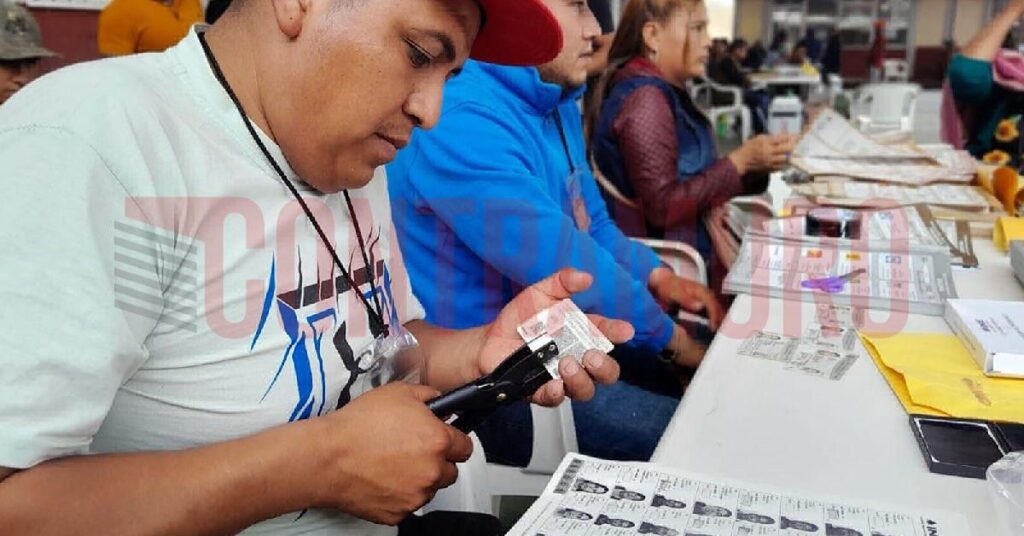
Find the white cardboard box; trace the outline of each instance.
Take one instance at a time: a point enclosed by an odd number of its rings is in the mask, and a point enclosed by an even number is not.
[[[947,301],[945,318],[950,327],[978,362],[986,375],[1001,377],[1024,378],[1024,302],[963,299],[951,299]]]

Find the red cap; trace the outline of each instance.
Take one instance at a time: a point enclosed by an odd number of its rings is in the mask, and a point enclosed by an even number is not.
[[[520,66],[541,65],[554,59],[561,50],[563,43],[560,25],[548,8],[542,4],[541,0],[477,0],[483,12],[484,22],[471,51],[471,58],[485,62],[505,65]]]

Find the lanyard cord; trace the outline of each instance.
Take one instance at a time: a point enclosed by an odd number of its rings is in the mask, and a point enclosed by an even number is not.
[[[353,204],[348,191],[344,189],[343,193],[350,216],[351,215],[360,248],[360,252],[364,262],[364,265],[368,271],[369,280],[372,281],[374,269],[371,265],[359,222],[354,209]],[[383,309],[377,292],[371,292],[373,298],[377,313],[383,324]]]
[[[568,146],[567,139],[562,123],[559,111],[556,109],[554,112],[554,117],[564,151],[568,162],[570,174],[576,174],[576,168]]]
[[[298,191],[280,167],[263,143],[245,112],[238,98],[230,86],[209,46],[203,33],[198,33],[198,38],[215,76],[234,104],[252,138],[267,160],[294,197],[298,201],[335,263],[366,310],[371,330],[375,337],[388,332],[388,328],[383,319],[383,310],[376,292],[372,293],[377,310],[373,308],[365,296],[359,290],[358,286],[349,272],[344,266],[316,218]],[[344,191],[349,213],[353,221],[369,281],[372,289],[375,268],[370,265],[357,218],[348,191]]]

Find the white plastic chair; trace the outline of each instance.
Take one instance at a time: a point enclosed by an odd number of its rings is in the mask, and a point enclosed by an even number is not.
[[[907,61],[899,59],[887,59],[883,60],[882,78],[884,82],[908,82],[910,67]]]
[[[708,282],[708,277],[706,265],[700,253],[694,247],[682,242],[643,238],[632,238],[636,241],[645,245],[653,250],[663,262],[667,264],[676,274],[684,278],[696,281],[706,286]]]
[[[468,461],[459,465],[459,480],[452,486],[439,492],[432,501],[423,508],[423,512],[438,511],[460,511],[499,514],[501,496],[540,496],[566,453],[579,451],[570,400],[566,401],[557,408],[547,408],[534,405],[530,406],[534,432],[532,457],[527,467],[516,467],[487,462],[482,445],[474,434],[470,435],[474,445],[474,452]]]
[[[919,84],[909,83],[875,83],[863,85],[854,92],[851,108],[851,117],[853,124],[863,132],[874,133],[886,131],[912,132],[917,99],[921,90]]]
[[[717,125],[720,117],[736,118],[740,123],[740,129],[741,141],[746,141],[752,136],[752,117],[750,111],[744,104],[742,89],[734,86],[720,85],[708,79],[691,84],[689,90],[690,95],[695,104],[707,114],[712,125]],[[725,105],[714,105],[714,93],[726,94],[730,95],[729,104]]]
[[[843,80],[841,76],[834,73],[827,74],[827,82],[826,91],[829,105],[833,107],[835,106],[837,97],[843,93]]]

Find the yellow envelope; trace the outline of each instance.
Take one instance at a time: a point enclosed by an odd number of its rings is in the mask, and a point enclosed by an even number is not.
[[[983,374],[978,364],[956,336],[943,334],[909,333],[890,336],[877,336],[861,333],[861,338],[869,354],[908,413],[1015,422],[1024,422],[1024,380],[1014,379],[989,378]]]
[[[1006,252],[1009,247],[1009,241],[1014,240],[1024,240],[1024,218],[1014,217],[1000,217],[996,222],[993,228],[993,242],[999,250]]]

